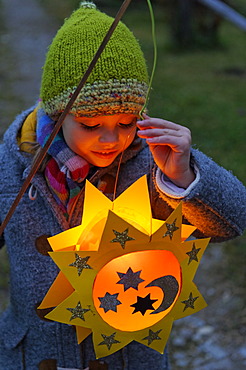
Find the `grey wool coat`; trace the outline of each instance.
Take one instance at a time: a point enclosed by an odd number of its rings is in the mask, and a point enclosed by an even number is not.
[[[85,369],[90,363],[91,367],[99,365],[110,370],[126,369],[131,370],[162,370],[168,369],[166,354],[162,355],[141,344],[133,342],[122,350],[101,360],[104,364],[94,364],[95,358],[90,336],[81,345],[77,345],[75,332],[72,326],[44,320],[44,313],[37,309],[58,273],[58,269],[47,253],[47,237],[57,234],[80,223],[83,201],[83,191],[76,205],[70,224],[65,219],[47,187],[43,175],[39,172],[31,182],[37,190],[36,200],[31,200],[26,192],[17,208],[4,233],[5,243],[8,249],[10,265],[10,305],[0,317],[0,369],[15,370],[57,369],[62,368]],[[233,175],[217,165],[213,161],[197,150],[192,150],[192,162],[199,171],[200,179],[183,199],[183,211],[185,221],[197,226],[197,237],[212,237],[212,241],[222,241],[241,235],[246,225],[246,189]],[[2,221],[15,198],[30,168],[31,156],[19,150],[16,138],[25,118],[30,110],[18,116],[5,134],[3,143],[0,147],[0,166],[1,170],[0,193],[0,221]],[[120,193],[145,173],[149,173],[149,159],[148,148],[137,149],[131,148],[127,152],[120,173],[118,193]],[[155,184],[151,187],[153,192],[152,199],[153,217],[165,219],[181,200],[164,193]],[[105,174],[115,175],[117,165],[113,164],[108,168],[102,168],[94,175],[92,182],[96,185]]]

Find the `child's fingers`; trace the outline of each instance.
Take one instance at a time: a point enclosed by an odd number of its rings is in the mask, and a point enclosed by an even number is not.
[[[187,133],[183,134],[179,131],[170,130],[150,129],[148,130],[138,131],[138,136],[145,139],[149,145],[167,145],[171,147],[177,149],[174,151],[178,151],[183,152],[189,149],[191,144],[191,136]]]
[[[148,138],[146,139],[147,143],[151,146],[157,146],[155,145],[162,146],[168,146],[172,148],[177,152],[183,152],[187,151],[190,147],[190,141],[185,139],[182,137],[176,137],[164,136],[166,137],[160,136],[156,136],[158,137]]]
[[[145,118],[143,119],[147,119],[151,117],[149,116],[145,113],[144,113],[141,115]]]
[[[175,130],[179,130],[183,127],[182,126],[177,124],[170,121],[165,120],[156,118],[149,118],[142,121],[137,121],[137,125],[140,129],[155,128],[165,128]]]
[[[137,133],[140,137],[145,138],[151,138],[159,136],[163,136],[165,137],[170,136],[181,137],[183,136],[181,132],[176,130],[164,129],[147,129],[145,130],[139,130]]]
[[[175,137],[165,136],[167,137],[160,136],[156,136],[158,137],[148,138],[146,140],[149,145],[154,145],[163,146],[167,145],[173,148],[176,148],[175,152],[176,151],[178,151],[182,152],[187,150],[190,146],[190,142],[184,138],[182,137]]]

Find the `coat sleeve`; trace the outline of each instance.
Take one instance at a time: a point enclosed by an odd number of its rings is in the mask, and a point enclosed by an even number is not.
[[[183,210],[184,222],[187,222],[197,227],[196,237],[211,237],[212,241],[217,242],[224,241],[233,238],[242,234],[246,227],[246,189],[242,183],[230,172],[221,167],[212,160],[198,150],[192,149],[192,153],[191,160],[199,170],[200,178],[190,192],[183,198],[176,198],[162,192],[156,182],[156,172],[157,168],[155,167],[153,176],[154,186],[153,205],[152,203],[155,218],[163,218],[163,212],[166,213],[166,204],[174,210],[182,199],[183,205]]]

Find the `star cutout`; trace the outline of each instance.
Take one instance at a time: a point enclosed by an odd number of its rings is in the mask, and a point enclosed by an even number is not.
[[[122,248],[125,249],[125,245],[127,241],[135,240],[135,239],[129,236],[128,235],[128,227],[126,230],[121,233],[115,230],[113,230],[113,231],[115,235],[117,237],[110,241],[113,242],[119,242]]]
[[[101,303],[99,307],[103,308],[104,310],[104,312],[108,312],[110,310],[117,312],[117,305],[123,304],[117,299],[119,293],[113,294],[111,296],[111,294],[107,292],[104,297],[98,297]]]
[[[150,299],[150,293],[145,297],[141,297],[137,296],[137,302],[129,306],[134,307],[135,307],[133,314],[137,312],[141,312],[142,316],[143,315],[145,314],[147,310],[154,310],[154,308],[152,304],[157,301],[157,299],[153,300]]]
[[[176,218],[173,222],[174,223],[168,224],[170,223],[166,223],[167,231],[163,236],[163,238],[167,236],[169,236],[172,241],[173,234],[175,231],[179,229],[180,228],[175,225],[175,224],[177,220]]]
[[[66,309],[72,313],[71,319],[70,317],[70,321],[76,318],[80,318],[81,320],[85,321],[84,314],[85,313],[91,310],[89,309],[83,309],[80,302],[78,302],[77,306],[74,308],[68,308]]]
[[[188,265],[189,263],[190,265],[191,261],[195,260],[194,261],[198,262],[198,258],[197,256],[198,252],[202,249],[201,248],[197,248],[196,250],[195,243],[193,243],[193,245],[192,250],[186,253],[189,257]]]
[[[193,298],[192,292],[191,292],[188,299],[181,302],[181,303],[185,304],[185,306],[183,311],[184,311],[188,308],[192,308],[192,309],[196,308],[194,306],[194,302],[199,298],[198,296]]]
[[[118,276],[119,274],[120,280],[116,283],[119,284],[123,284],[124,286],[124,291],[125,291],[130,288],[132,288],[136,290],[138,290],[138,286],[141,282],[145,281],[139,277],[141,276],[139,276],[142,270],[135,272],[134,273],[130,266],[125,274],[123,273],[117,272]]]
[[[88,261],[90,257],[88,256],[83,258],[81,257],[76,253],[75,254],[75,258],[76,258],[74,262],[69,265],[70,266],[76,267],[78,272],[78,276],[80,276],[84,268],[85,269],[92,269],[92,267],[91,266],[87,264],[87,260]]]
[[[149,330],[149,335],[142,339],[143,340],[148,340],[148,345],[149,345],[155,340],[161,340],[161,338],[157,335],[163,330],[161,329],[155,332],[150,329]]]
[[[100,335],[102,336],[104,340],[100,343],[97,345],[106,345],[108,349],[109,350],[110,350],[112,345],[116,343],[120,343],[120,341],[114,339],[114,338],[116,334],[116,332],[114,333],[109,336],[107,336],[103,334]]]

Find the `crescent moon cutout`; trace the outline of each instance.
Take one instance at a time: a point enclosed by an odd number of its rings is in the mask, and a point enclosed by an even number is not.
[[[174,301],[178,293],[179,289],[179,285],[175,277],[171,275],[168,275],[161,277],[154,280],[145,287],[151,287],[153,286],[158,287],[163,290],[164,295],[163,299],[160,305],[155,311],[151,312],[151,314],[156,314],[162,312],[170,307],[171,305]]]

